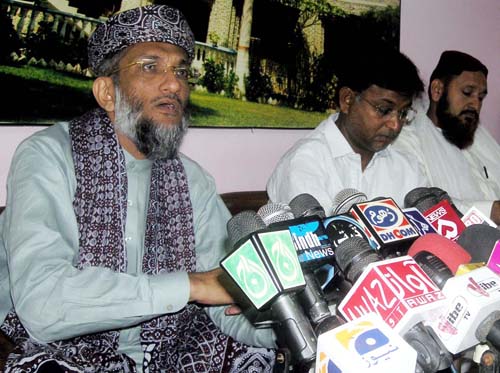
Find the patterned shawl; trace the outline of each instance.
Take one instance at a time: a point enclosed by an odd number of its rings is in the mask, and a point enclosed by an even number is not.
[[[120,147],[112,124],[104,111],[96,109],[69,123],[77,185],[73,204],[79,228],[79,238],[80,246],[78,268],[83,269],[90,266],[106,267],[118,272],[127,272],[127,256],[124,237],[127,206],[127,177],[124,154]],[[189,304],[180,311],[155,318],[141,324],[141,343],[145,355],[143,365],[144,372],[271,372],[275,356],[272,350],[250,347],[235,341],[220,331],[199,305]],[[196,267],[193,220],[193,214],[186,175],[180,158],[156,160],[152,167],[142,269],[144,273],[155,275],[165,272],[180,271],[194,272]],[[15,341],[17,348],[8,358],[6,371],[36,372],[41,363],[54,360],[68,372],[136,372],[135,364],[128,356],[118,353],[119,330],[107,331],[42,345],[30,339],[13,310],[0,328]]]

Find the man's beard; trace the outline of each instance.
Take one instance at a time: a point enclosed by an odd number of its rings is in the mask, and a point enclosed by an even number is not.
[[[141,153],[147,158],[151,160],[164,159],[172,159],[177,155],[180,144],[188,127],[188,122],[184,115],[180,123],[175,125],[165,126],[143,115],[143,105],[133,97],[130,97],[130,103],[117,85],[115,92],[116,99],[115,106],[115,124],[121,132],[131,139]]]
[[[448,93],[446,89],[438,102],[436,109],[436,113],[443,135],[447,140],[447,141],[456,146],[460,149],[464,149],[472,145],[479,121],[479,114],[474,110],[463,110],[458,116],[450,114],[449,110]],[[459,116],[463,114],[471,114],[472,116],[468,116],[461,119]]]

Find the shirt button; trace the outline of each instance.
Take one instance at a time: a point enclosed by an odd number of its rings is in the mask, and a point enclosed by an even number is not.
[[[133,206],[133,201],[132,200],[128,200],[127,202],[128,206]]]
[[[172,311],[173,310],[173,306],[172,305],[168,305],[167,308],[168,311]]]
[[[132,240],[132,237],[128,236],[130,237],[126,237],[125,240],[125,241],[129,241]]]

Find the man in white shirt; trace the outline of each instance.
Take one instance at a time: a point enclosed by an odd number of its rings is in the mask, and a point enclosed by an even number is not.
[[[332,212],[336,195],[343,189],[353,188],[365,193],[369,199],[382,196],[394,198],[396,202],[402,206],[406,193],[415,187],[427,185],[427,181],[417,162],[406,155],[391,148],[390,144],[395,140],[404,125],[412,120],[415,112],[411,107],[413,98],[423,91],[423,84],[412,61],[398,51],[392,50],[360,48],[362,55],[350,55],[350,59],[346,61],[347,70],[340,74],[337,89],[337,103],[339,112],[330,116],[313,131],[294,145],[280,160],[267,184],[267,191],[272,201],[287,203],[300,193],[307,193],[316,198],[328,214]]]
[[[457,51],[444,51],[431,77],[428,89],[429,106],[420,110],[412,125],[404,129],[395,143],[395,147],[410,154],[424,165],[426,174],[431,184],[444,190],[448,193],[458,208],[463,214],[473,205],[496,223],[500,224],[500,171],[498,164],[500,157],[500,146],[484,127],[478,124],[483,101],[487,94],[487,68],[473,56]]]

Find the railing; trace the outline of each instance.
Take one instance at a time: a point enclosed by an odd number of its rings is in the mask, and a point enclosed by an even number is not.
[[[62,40],[70,42],[76,39],[87,38],[103,20],[91,18],[47,8],[37,5],[31,2],[16,0],[0,0],[1,11],[10,15],[14,28],[19,36],[23,38],[38,31],[41,22],[46,22],[52,24],[51,31],[57,33]],[[203,73],[203,62],[210,58],[216,61],[224,64],[226,73],[234,69],[236,61],[236,51],[232,49],[217,47],[201,42],[196,42],[195,49],[195,57],[193,63],[193,67]]]
[[[94,31],[98,24],[102,22],[101,20],[85,17],[39,6],[29,2],[14,0],[1,0],[2,11],[10,15],[15,29],[18,35],[23,38],[38,31],[41,22],[53,23],[51,31],[56,33],[65,41],[71,41],[75,38],[87,38]]]

